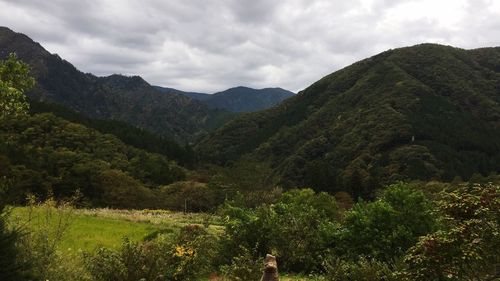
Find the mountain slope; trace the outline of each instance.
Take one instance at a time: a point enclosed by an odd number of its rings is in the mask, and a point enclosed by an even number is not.
[[[284,100],[294,95],[292,92],[279,88],[273,88],[255,89],[239,86],[241,87],[236,87],[220,92],[213,94],[210,98],[206,100],[207,104],[214,108],[220,108],[229,110],[235,112],[250,112],[262,110],[275,106]]]
[[[112,203],[121,200],[120,204],[140,204],[144,202],[126,202],[137,198],[124,198],[128,194],[140,195],[149,192],[145,187],[155,188],[159,186],[171,183],[185,178],[185,170],[172,161],[161,155],[152,153],[126,145],[112,135],[100,133],[83,125],[73,123],[48,113],[29,116],[3,119],[0,125],[0,175],[9,179],[11,200],[19,202],[25,199],[27,193],[33,193],[43,198],[52,192],[57,198],[72,196],[78,188],[88,200],[98,205],[120,206]],[[112,191],[108,199],[104,202],[102,196]]]
[[[32,72],[37,81],[36,88],[28,94],[30,98],[40,101],[48,101],[61,104],[93,118],[120,120],[162,135],[172,136],[179,141],[190,141],[211,129],[220,125],[231,116],[228,112],[208,108],[205,104],[179,94],[165,95],[159,92],[138,76],[128,77],[117,75],[112,75],[108,77],[99,77],[81,72],[68,62],[55,55],[50,54],[39,44],[22,34],[16,33],[5,27],[0,27],[0,59],[6,56],[11,52],[16,52],[19,58],[32,66]]]
[[[157,86],[153,86],[155,89],[163,93],[172,94],[178,94],[186,96],[196,100],[204,101],[210,98],[211,96],[210,94],[194,92],[187,92],[179,90],[172,88],[163,87]]]
[[[228,89],[224,91],[212,94],[208,94],[191,92],[185,92],[174,89],[155,86],[155,88],[165,93],[171,93],[184,95],[194,99],[202,101],[212,108],[217,108],[239,113],[244,112],[252,112],[266,109],[275,106],[284,100],[294,95],[294,93],[280,88],[273,88],[255,89],[241,86]]]
[[[159,136],[121,121],[102,119],[93,119],[85,116],[61,105],[50,103],[37,102],[32,100],[30,103],[30,114],[51,113],[70,122],[80,124],[98,131],[103,134],[110,134],[116,137],[125,144],[144,150],[148,152],[161,154],[170,159],[174,160],[185,167],[193,167],[196,158],[193,152],[189,146],[183,147],[173,140],[168,138]]]
[[[284,186],[309,186],[328,191],[346,190],[356,195],[366,195],[380,184],[402,179],[452,179],[455,175],[466,179],[476,172],[486,174],[493,171],[500,171],[500,48],[488,48],[468,51],[451,47],[431,44],[423,44],[415,46],[388,51],[364,60],[324,77],[294,97],[287,100],[275,108],[238,117],[201,141],[196,148],[206,159],[222,163],[237,160],[243,154],[250,153],[264,161],[269,161]]]

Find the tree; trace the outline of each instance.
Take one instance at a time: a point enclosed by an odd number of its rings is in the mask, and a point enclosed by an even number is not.
[[[447,227],[434,233],[422,237],[417,244],[408,251],[405,260],[408,265],[407,276],[408,280],[498,280],[500,274],[500,186],[489,184],[474,184],[470,186],[464,184],[455,190],[442,192],[441,198],[438,202],[439,207],[444,216]]]
[[[29,69],[28,65],[18,60],[15,54],[10,54],[7,60],[0,62],[0,119],[9,116],[15,116],[27,113],[28,104],[23,93],[34,85],[34,79],[29,76]],[[26,280],[26,265],[19,261],[19,254],[15,244],[20,234],[18,230],[12,230],[7,227],[6,222],[5,202],[0,202],[0,247],[1,251],[0,258],[0,280]],[[5,177],[0,177],[0,198],[4,197],[4,193],[9,185]]]
[[[340,242],[337,246],[339,252],[349,258],[355,260],[362,256],[374,258],[380,261],[389,261],[394,258],[402,256],[406,250],[417,242],[419,237],[432,232],[436,227],[436,219],[433,213],[433,207],[421,191],[414,189],[411,185],[400,183],[390,186],[385,190],[382,197],[373,202],[359,202],[350,210],[346,212],[344,226],[339,234]]]
[[[35,82],[34,78],[30,76],[29,70],[29,66],[25,63],[19,60],[15,54],[11,53],[6,60],[0,62],[0,118],[4,118],[8,116],[14,116],[26,114],[28,112],[29,106],[26,100],[24,93],[33,87]]]

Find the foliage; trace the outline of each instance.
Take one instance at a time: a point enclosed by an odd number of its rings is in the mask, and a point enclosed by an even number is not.
[[[8,228],[6,222],[8,213],[4,208],[3,204],[0,208],[0,247],[1,251],[0,258],[0,280],[28,280],[31,278],[28,274],[28,264],[22,261],[18,248],[16,247],[16,243],[22,234],[18,228],[13,230]]]
[[[353,197],[374,198],[374,189],[401,180],[450,180],[458,175],[467,181],[475,172],[486,176],[490,171],[500,171],[500,131],[497,126],[500,113],[498,105],[498,89],[500,78],[495,61],[487,59],[499,56],[500,48],[479,49],[471,51],[431,44],[424,44],[411,47],[391,50],[361,61],[327,76],[278,106],[264,111],[241,115],[197,143],[194,149],[206,160],[223,164],[236,162],[245,154],[268,163],[284,188],[308,186],[316,190],[335,192],[342,191],[349,192]]]
[[[255,207],[264,203],[275,203],[280,196],[282,192],[280,188],[276,186],[276,178],[273,174],[271,169],[268,163],[247,157],[243,157],[239,161],[228,167],[212,167],[212,171],[213,175],[207,184],[216,194],[218,201],[229,200],[233,200],[238,206]]]
[[[256,254],[247,249],[244,247],[240,247],[239,252],[241,253],[237,256],[233,257],[230,265],[226,265],[221,267],[221,271],[223,276],[224,276],[224,280],[233,281],[260,280],[259,279],[262,275],[264,258],[255,258]]]
[[[42,280],[52,280],[54,276],[59,275],[64,268],[60,263],[60,252],[58,252],[58,247],[62,240],[65,233],[70,226],[74,210],[71,204],[78,199],[75,196],[73,202],[67,201],[59,203],[50,198],[43,202],[38,202],[34,196],[29,196],[28,201],[28,216],[22,221],[15,221],[16,225],[22,225],[26,230],[24,235],[20,238],[19,243],[22,250],[22,255],[25,260],[30,262],[32,274]],[[36,209],[41,212],[35,212]]]
[[[172,240],[164,236],[160,236],[153,240],[137,243],[125,239],[121,247],[118,251],[105,248],[100,248],[94,253],[87,253],[85,259],[85,266],[96,280],[108,281],[113,280],[174,280],[197,280],[201,276],[208,275],[211,269],[210,261],[214,258],[213,256],[216,251],[214,247],[214,237],[209,234],[201,227],[192,225],[184,227],[176,238]]]
[[[464,185],[454,190],[447,192],[443,192],[439,204],[440,209],[447,221],[448,228],[422,237],[418,243],[410,249],[405,259],[409,266],[407,277],[412,280],[492,280],[499,277],[500,270],[500,186],[488,184],[484,185],[476,184],[472,185]]]
[[[138,76],[127,77],[122,75],[113,75],[106,77],[98,77],[89,73],[84,73],[80,71],[67,61],[54,54],[51,54],[38,44],[25,35],[14,32],[3,26],[0,30],[0,49],[9,52],[15,51],[20,58],[31,66],[38,86],[32,91],[28,93],[29,97],[39,101],[47,101],[68,107],[89,117],[99,119],[111,119],[125,122],[159,135],[166,136],[182,143],[193,141],[198,135],[206,133],[227,121],[233,114],[225,110],[212,109],[201,102],[181,95],[161,93]]]
[[[10,161],[0,154],[0,247],[1,251],[0,258],[0,280],[29,280],[28,263],[22,260],[20,252],[16,245],[20,238],[23,238],[23,234],[19,228],[12,229],[8,227],[6,221],[9,214],[6,208],[6,194],[12,183],[7,177],[7,167]],[[29,66],[18,60],[15,54],[11,53],[7,59],[0,62],[0,122],[7,118],[13,118],[27,114],[28,105],[25,99],[24,92],[30,89],[34,84],[34,79],[29,75]]]
[[[151,153],[164,154],[167,158],[175,160],[180,164],[184,166],[193,167],[196,161],[194,153],[189,145],[183,147],[173,140],[167,137],[159,136],[143,129],[138,128],[122,121],[102,119],[92,119],[63,106],[51,103],[47,103],[30,100],[30,111],[32,114],[47,113],[51,113],[66,120],[74,123],[81,124],[85,126],[96,130],[104,134],[112,134],[126,144],[146,151]]]
[[[382,280],[389,281],[396,281],[401,280],[391,267],[386,263],[375,260],[370,260],[362,257],[362,258],[355,262],[343,260],[336,258],[331,258],[324,263],[325,269],[325,279],[329,281],[378,281]]]
[[[27,113],[29,106],[24,95],[25,92],[31,89],[34,85],[34,80],[30,75],[29,66],[18,59],[15,53],[11,53],[6,60],[0,62],[0,119],[10,116],[9,117],[28,114]]]
[[[309,189],[287,191],[276,204],[260,206],[254,210],[227,205],[223,211],[227,219],[225,236],[223,238],[223,252],[229,260],[243,254],[239,252],[240,246],[246,249],[256,249],[254,258],[263,257],[267,252],[277,255],[280,266],[283,270],[297,272],[304,271],[308,272],[317,269],[321,266],[321,257],[325,255],[327,247],[336,228],[339,215],[337,206],[333,197],[324,193],[315,193]]]
[[[68,122],[50,114],[40,114],[29,117],[4,119],[0,126],[0,156],[0,162],[5,168],[5,176],[12,181],[12,185],[7,194],[12,202],[22,202],[26,192],[31,192],[44,198],[51,189],[57,198],[69,197],[76,189],[80,189],[84,196],[94,205],[137,208],[147,206],[154,208],[157,203],[146,200],[151,192],[146,187],[152,188],[185,178],[185,171],[173,162],[158,154],[153,154],[125,145],[113,136],[101,134],[84,126]],[[119,202],[112,196],[122,193],[124,201]]]
[[[363,256],[381,261],[389,261],[404,254],[406,250],[415,244],[420,236],[430,233],[436,229],[436,216],[433,212],[433,207],[421,191],[416,190],[410,185],[400,183],[388,187],[384,192],[381,198],[373,202],[359,202],[350,210],[346,212],[343,224],[338,234],[338,241],[335,248],[340,255],[349,259],[356,260],[359,256]]]

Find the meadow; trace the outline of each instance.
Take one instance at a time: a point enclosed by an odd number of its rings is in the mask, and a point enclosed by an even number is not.
[[[42,227],[42,225],[55,227],[59,224],[68,224],[60,240],[59,249],[82,251],[91,251],[98,247],[103,247],[117,249],[125,237],[133,241],[139,242],[156,233],[169,234],[176,234],[181,227],[190,224],[209,225],[208,229],[214,233],[222,230],[219,217],[207,214],[174,212],[162,210],[123,210],[103,208],[99,209],[70,209],[62,212],[58,209],[41,205],[34,207],[12,207],[10,218],[11,222],[24,226],[29,229]]]
[[[20,207],[11,207],[9,219],[12,225],[20,226],[26,230],[30,230],[43,228],[48,229],[65,228],[61,237],[57,244],[58,251],[65,253],[69,257],[74,257],[84,252],[91,252],[100,247],[104,247],[117,250],[122,244],[124,238],[137,242],[142,241],[159,233],[169,235],[178,234],[181,228],[187,225],[202,225],[208,227],[209,232],[215,234],[222,233],[223,229],[221,218],[215,215],[203,213],[187,213],[162,210],[127,210],[103,208],[86,209],[56,208],[47,203],[34,206]],[[315,281],[324,280],[320,277],[282,274],[280,280],[289,281]]]

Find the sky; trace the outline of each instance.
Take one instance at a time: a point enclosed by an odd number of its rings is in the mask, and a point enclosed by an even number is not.
[[[0,24],[27,35],[44,46],[49,52],[58,54],[82,71],[104,76],[112,74],[139,75],[152,84],[188,91],[215,92],[239,85],[257,88],[279,87],[298,92],[324,76],[360,60],[386,50],[427,42],[444,44],[468,49],[482,47],[500,46],[500,0],[135,0],[0,0]]]

